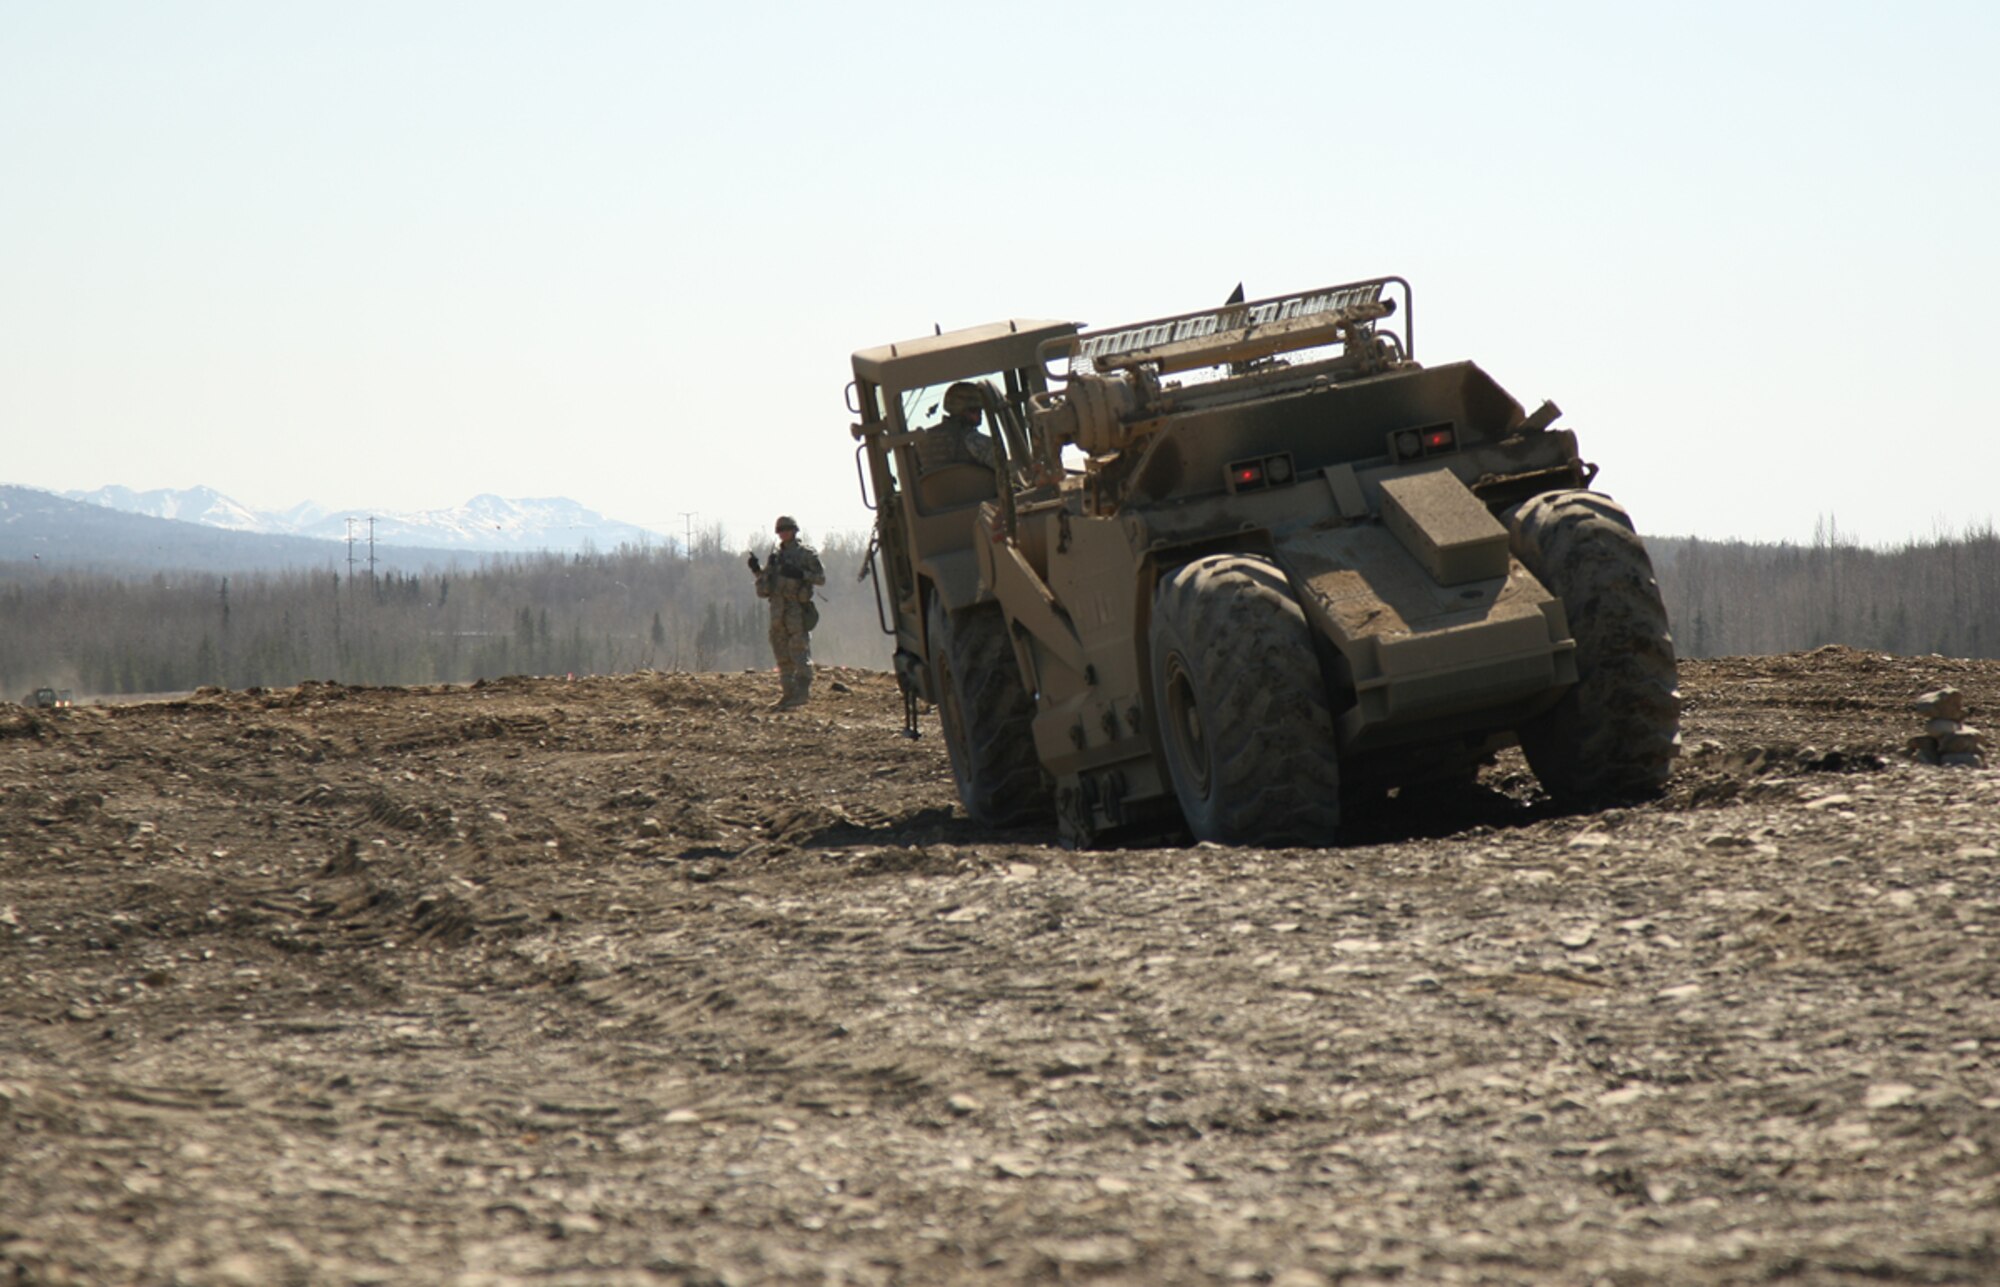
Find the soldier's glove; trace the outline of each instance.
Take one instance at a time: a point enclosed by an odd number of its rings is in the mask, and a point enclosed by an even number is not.
[[[754,573],[761,574],[763,570],[758,557],[753,552],[748,556],[747,563],[748,568]]]
[[[779,566],[780,574],[790,579],[805,580],[805,573],[797,567],[789,564]]]

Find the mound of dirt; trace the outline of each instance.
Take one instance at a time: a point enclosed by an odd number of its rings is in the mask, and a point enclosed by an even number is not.
[[[806,710],[776,712],[770,675],[643,675],[392,690],[321,684],[52,713],[0,707],[0,1282],[874,1283],[1861,1280],[1986,1283],[2000,1277],[2000,770],[1928,768],[1906,757],[1917,694],[1957,686],[1975,724],[2000,720],[2000,664],[1829,650],[1683,664],[1686,748],[1666,796],[1648,805],[1580,816],[1553,810],[1511,753],[1467,793],[1398,795],[1353,811],[1342,849],[1054,848],[1049,831],[981,832],[958,810],[936,725],[906,741],[891,677],[830,669]]]

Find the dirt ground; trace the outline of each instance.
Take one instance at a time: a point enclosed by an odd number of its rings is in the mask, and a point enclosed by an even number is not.
[[[1393,800],[1353,814],[1344,848],[1278,851],[1169,846],[1069,853],[1044,832],[979,833],[957,812],[940,737],[903,740],[894,683],[873,672],[826,672],[807,712],[772,712],[772,675],[519,679],[429,690],[304,686],[47,713],[0,705],[0,1283],[1158,1283],[2000,1281],[2000,769],[1931,769],[1904,757],[1919,692],[1961,687],[1976,725],[2000,723],[2000,664],[1831,650],[1683,665],[1686,749],[1667,798],[1645,807],[1566,817],[1539,800],[1520,760],[1503,757],[1471,796]]]

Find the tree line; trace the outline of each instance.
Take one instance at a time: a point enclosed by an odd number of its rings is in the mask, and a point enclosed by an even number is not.
[[[476,567],[347,577],[336,568],[231,574],[62,572],[30,563],[0,564],[0,697],[18,699],[37,686],[68,687],[85,696],[172,692],[204,686],[287,686],[311,678],[378,685],[459,682],[503,675],[768,668],[767,617],[741,556],[712,531],[687,551],[624,547],[614,552],[491,557]],[[1829,521],[1809,546],[1657,537],[1648,542],[1681,655],[1698,657],[1782,652],[1835,643],[1902,654],[2000,657],[2000,536],[1990,527],[1877,550],[1845,542]],[[818,662],[886,669],[892,648],[880,630],[873,582],[859,579],[867,549],[862,539],[844,535],[820,548],[829,577],[813,642]]]
[[[0,564],[0,698],[17,699],[36,686],[68,687],[88,696],[172,692],[204,686],[287,686],[310,678],[362,684],[463,682],[502,675],[768,668],[767,612],[741,555],[710,532],[686,552],[626,546],[613,552],[489,557],[476,567],[346,577],[339,568],[235,573],[155,573],[139,576],[46,570],[36,565]],[[818,599],[822,620],[813,640],[816,662],[885,668],[891,651],[878,625],[873,583],[857,580],[867,547],[854,537],[837,537],[819,549],[829,578]]]
[[[1652,538],[1647,541],[1681,655],[1696,657],[1777,653],[1834,643],[1904,655],[1934,654],[1973,658],[2000,657],[2000,534],[1990,524],[1958,534],[1945,533],[1886,549],[1864,547],[1843,539],[1834,520],[1824,519],[1809,545]]]

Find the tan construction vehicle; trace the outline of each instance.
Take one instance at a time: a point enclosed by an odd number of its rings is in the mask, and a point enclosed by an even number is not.
[[[1099,331],[1057,321],[1007,321],[856,352],[850,400],[865,500],[876,510],[875,581],[913,736],[920,701],[938,707],[961,800],[972,819],[1001,826],[1054,817],[1066,844],[1180,817],[1197,839],[1261,845],[1332,843],[1345,797],[1431,783],[1469,783],[1498,749],[1518,741],[1541,784],[1556,800],[1584,804],[1657,792],[1678,749],[1679,694],[1667,619],[1643,544],[1620,506],[1587,488],[1594,474],[1550,402],[1531,413],[1469,361],[1426,368],[1415,361],[1410,285],[1391,277],[1215,308]],[[986,446],[964,450],[965,420],[941,423],[949,393],[965,406],[974,387]]]

